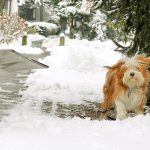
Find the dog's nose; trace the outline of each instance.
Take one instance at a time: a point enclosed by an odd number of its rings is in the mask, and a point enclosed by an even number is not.
[[[131,72],[130,75],[132,77],[136,74],[133,72]]]

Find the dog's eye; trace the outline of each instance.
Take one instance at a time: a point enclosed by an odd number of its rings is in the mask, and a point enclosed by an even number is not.
[[[139,67],[136,67],[136,70],[139,70]]]

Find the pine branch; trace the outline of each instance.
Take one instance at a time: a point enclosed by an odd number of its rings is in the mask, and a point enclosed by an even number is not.
[[[123,48],[124,49],[129,47],[126,47],[120,44],[116,41],[113,39],[111,39],[115,45],[119,48]]]

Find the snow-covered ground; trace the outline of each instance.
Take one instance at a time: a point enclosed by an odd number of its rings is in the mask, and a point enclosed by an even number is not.
[[[32,112],[30,108],[32,103],[39,105],[43,99],[51,100],[55,102],[60,101],[64,103],[83,103],[85,100],[96,101],[100,102],[103,96],[102,92],[102,88],[104,81],[106,71],[103,68],[104,65],[110,65],[116,62],[121,56],[117,53],[113,51],[115,47],[111,41],[102,42],[96,41],[91,42],[84,40],[80,41],[67,39],[66,46],[62,47],[58,46],[59,38],[54,38],[52,39],[46,39],[44,44],[48,51],[51,51],[51,56],[46,57],[42,62],[47,64],[51,67],[46,70],[39,70],[30,75],[29,76],[26,82],[28,89],[22,93],[23,95],[22,99],[24,100],[13,109],[8,117],[4,117],[0,124],[0,150],[78,150],[142,150],[140,149],[149,150],[150,126],[150,115],[142,116],[138,116],[133,118],[129,118],[122,121],[117,120],[115,121],[97,121],[99,120],[92,121],[90,118],[82,119],[76,117],[74,118],[61,119],[54,116],[52,117],[40,113],[40,109]]]
[[[0,124],[0,144],[1,150],[51,150],[49,149],[56,150],[100,150],[149,150],[150,126],[150,115],[144,116],[138,116],[134,118],[129,118],[125,120],[121,121],[91,121],[89,118],[85,119],[76,118],[70,119],[64,119],[54,118],[46,116],[35,116],[31,114],[26,112],[26,114],[17,116],[15,113]]]
[[[43,53],[43,50],[39,48],[33,47],[35,48],[31,47],[32,43],[32,42],[40,40],[44,40],[45,38],[46,37],[36,34],[34,35],[28,35],[27,45],[23,46],[21,45],[22,41],[21,43],[22,38],[20,38],[17,40],[16,40],[9,44],[0,44],[0,49],[12,49],[20,53],[25,54],[39,54]]]
[[[110,41],[101,42],[99,41],[95,41],[91,42],[86,40],[74,40],[66,39],[66,46],[59,46],[59,38],[52,38],[54,39],[45,40],[43,46],[47,47],[47,50],[51,52],[51,56],[46,57],[42,62],[50,66],[50,68],[45,70],[39,70],[35,73],[29,76],[27,80],[27,84],[29,87],[23,94],[23,98],[28,99],[35,99],[40,101],[46,99],[54,102],[73,103],[83,103],[84,100],[91,101],[96,101],[100,102],[103,98],[102,89],[105,79],[105,75],[106,71],[103,66],[111,65],[121,58],[121,55],[118,53],[112,50],[115,49],[115,45]]]

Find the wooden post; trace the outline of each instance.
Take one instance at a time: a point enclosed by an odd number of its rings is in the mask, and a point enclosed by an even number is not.
[[[25,32],[22,37],[22,46],[25,45],[27,45],[27,33]]]
[[[61,32],[60,39],[60,44],[58,45],[63,46],[65,45],[65,35],[62,33]]]

